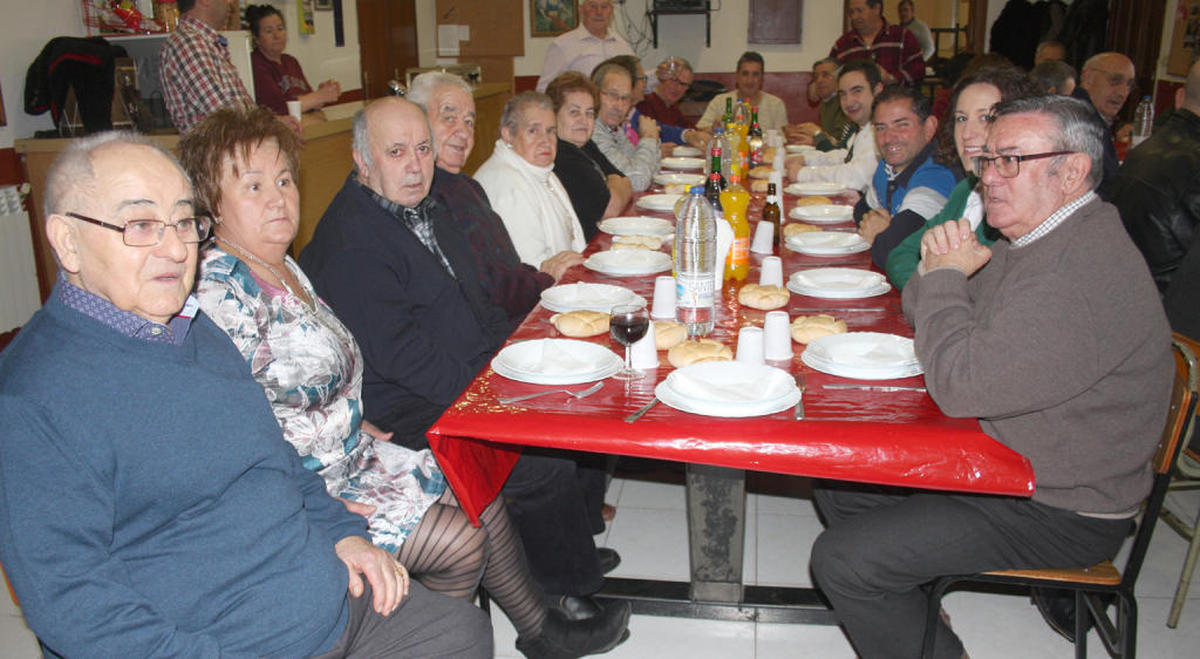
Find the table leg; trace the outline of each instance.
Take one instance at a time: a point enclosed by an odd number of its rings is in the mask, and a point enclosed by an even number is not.
[[[686,473],[687,483],[686,490],[691,578],[690,596],[693,601],[704,602],[737,603],[743,600],[743,559],[746,499],[744,470],[688,463]]]

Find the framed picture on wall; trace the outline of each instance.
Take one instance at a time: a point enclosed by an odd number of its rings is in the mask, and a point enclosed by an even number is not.
[[[559,35],[575,28],[578,24],[577,3],[573,0],[530,0],[531,37],[550,37]]]
[[[1180,0],[1178,6],[1174,32],[1168,58],[1167,71],[1170,75],[1186,76],[1191,65],[1200,53],[1200,0]]]

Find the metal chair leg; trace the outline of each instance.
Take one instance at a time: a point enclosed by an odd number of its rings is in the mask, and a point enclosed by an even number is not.
[[[1087,604],[1085,591],[1081,590],[1074,590],[1075,610],[1075,655],[1076,659],[1085,659],[1087,654],[1087,647],[1088,643],[1087,632],[1087,622],[1092,614]]]
[[[1190,543],[1188,553],[1182,568],[1174,598],[1167,622],[1167,626],[1172,629],[1176,628],[1182,611],[1200,552],[1200,513],[1190,535]]]
[[[936,632],[940,616],[941,602],[946,591],[957,579],[951,577],[944,577],[932,582],[929,591],[929,603],[927,607],[922,653],[922,659],[933,659],[936,641]]]
[[[1136,600],[1131,592],[1120,592],[1119,597],[1119,606],[1121,645],[1121,659],[1134,659],[1136,655],[1137,623],[1137,604]]]

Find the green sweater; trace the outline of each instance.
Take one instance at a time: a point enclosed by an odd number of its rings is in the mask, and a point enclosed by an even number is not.
[[[915,271],[920,260],[920,244],[924,234],[930,227],[961,218],[969,196],[977,180],[972,175],[960,180],[952,191],[943,210],[928,220],[923,228],[911,234],[890,252],[885,268],[886,275],[893,285],[902,290]],[[996,240],[988,234],[986,222],[980,222],[976,229],[976,235],[980,243],[986,246],[992,245]]]

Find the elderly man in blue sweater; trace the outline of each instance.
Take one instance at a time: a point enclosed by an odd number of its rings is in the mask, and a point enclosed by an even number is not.
[[[196,216],[190,185],[172,156],[133,136],[107,133],[74,143],[58,160],[47,177],[46,231],[61,268],[60,280],[47,302],[0,358],[0,557],[20,599],[26,620],[52,656],[492,656],[490,624],[478,609],[410,583],[404,568],[369,542],[364,519],[327,495],[321,477],[306,469],[282,435],[262,391],[228,337],[199,311],[191,293],[197,261],[197,244],[209,234],[211,219]]]

